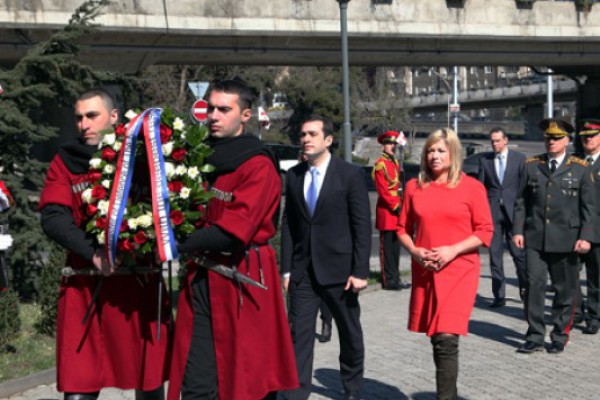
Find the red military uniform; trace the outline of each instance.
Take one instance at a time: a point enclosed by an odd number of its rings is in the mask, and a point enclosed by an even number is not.
[[[373,169],[372,175],[378,195],[376,207],[376,217],[375,228],[381,231],[385,231],[396,230],[401,204],[401,199],[399,195],[399,191],[401,187],[401,170],[398,161],[392,156],[386,153],[382,153],[381,157],[376,162]]]
[[[372,171],[372,175],[378,195],[376,207],[376,219],[375,226],[380,232],[380,265],[382,277],[382,288],[392,290],[399,290],[410,286],[401,282],[399,271],[400,245],[399,239],[395,233],[400,212],[402,200],[399,193],[401,186],[401,169],[399,163],[393,156],[397,139],[400,134],[394,131],[388,131],[378,137],[378,141],[384,148],[382,155],[376,162]]]
[[[229,265],[236,265],[239,270],[256,281],[263,281],[269,290],[244,285],[240,288],[235,282],[212,271],[208,271],[208,282],[210,307],[218,380],[218,398],[222,400],[256,400],[264,398],[271,392],[298,387],[297,375],[290,333],[284,308],[277,265],[274,251],[268,242],[275,234],[273,219],[279,204],[281,192],[278,175],[270,158],[258,154],[244,162],[233,171],[219,175],[213,185],[213,191],[218,195],[210,201],[206,209],[205,226],[215,225],[240,240],[249,252],[246,257],[242,251],[229,256],[211,253],[208,257],[217,262]],[[168,395],[169,400],[179,399],[193,332],[194,316],[192,293],[192,281],[198,267],[191,265],[180,295],[175,333],[175,343]]]
[[[7,210],[14,205],[14,200],[11,194],[6,187],[3,181],[0,181],[0,212],[2,212]]]
[[[156,339],[157,327],[158,275],[149,275],[147,279],[130,276],[113,276],[104,278],[97,301],[86,323],[82,322],[100,278],[93,276],[77,276],[62,278],[58,304],[56,360],[58,390],[62,392],[82,393],[95,392],[105,387],[114,387],[125,389],[153,390],[161,386],[168,376],[169,337],[168,332],[168,306],[164,303],[161,329],[163,333],[160,341]],[[87,187],[86,174],[72,174],[59,154],[54,158],[50,166],[40,200],[40,210],[49,205],[58,205],[66,207],[72,211],[74,224],[82,230],[85,223],[85,206],[80,195]],[[67,262],[73,269],[94,268],[91,262],[69,251]]]

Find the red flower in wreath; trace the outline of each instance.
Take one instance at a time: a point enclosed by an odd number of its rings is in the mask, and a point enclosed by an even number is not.
[[[97,170],[91,170],[86,177],[86,181],[90,183],[94,183],[97,181],[101,179],[102,175],[101,171]]]
[[[184,216],[182,212],[178,210],[174,210],[170,212],[170,218],[172,222],[175,226],[180,225],[184,222]]]
[[[127,221],[125,220],[124,219],[121,223],[120,229],[119,232],[122,233],[127,232],[129,227]]]
[[[105,229],[107,225],[107,219],[104,217],[99,217],[95,222],[96,227],[100,229]]]
[[[102,151],[102,158],[105,160],[109,162],[113,162],[115,159],[117,155],[117,154],[113,149],[109,147],[105,147]]]
[[[161,143],[163,143],[163,144],[169,141],[169,140],[172,136],[173,132],[170,128],[162,124],[160,126],[160,133]]]
[[[118,250],[126,252],[132,252],[134,249],[132,242],[126,239],[123,240],[119,241],[118,240],[117,246]]]
[[[92,204],[88,204],[87,207],[87,212],[88,216],[92,216],[95,215],[98,210],[98,208],[96,205]]]
[[[126,128],[125,128],[124,124],[120,124],[116,127],[115,132],[116,136],[124,136],[126,132]]]
[[[172,151],[171,156],[174,160],[179,161],[183,161],[185,157],[187,154],[187,150],[183,148],[179,148]]]
[[[107,195],[107,191],[104,187],[100,185],[97,185],[92,188],[92,197],[96,199],[105,199]]]
[[[144,232],[143,231],[139,231],[135,234],[134,239],[135,243],[140,244],[140,245],[145,243],[147,240],[147,238]]]
[[[180,193],[183,187],[183,183],[179,181],[171,181],[173,182],[168,182],[168,188],[171,192]]]

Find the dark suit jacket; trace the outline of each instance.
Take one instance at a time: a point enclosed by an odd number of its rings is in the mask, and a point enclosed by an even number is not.
[[[506,167],[503,182],[500,182],[495,169],[494,160],[497,155],[493,152],[488,153],[480,159],[480,165],[478,179],[482,182],[486,189],[493,220],[496,221],[500,216],[502,203],[505,208],[511,223],[512,223],[514,214],[514,206],[519,192],[520,182],[524,175],[525,171],[525,156],[521,153],[509,150],[507,156]]]
[[[595,244],[600,244],[600,157],[590,166],[594,181],[595,205],[595,212],[594,235],[592,242]],[[585,161],[586,156],[582,154],[577,155]]]
[[[310,217],[303,191],[305,174],[308,167],[306,161],[287,171],[286,203],[282,224],[282,236],[281,261],[283,273],[290,272],[292,281],[299,282],[311,262],[317,282],[322,285],[327,285],[345,283],[350,275],[360,278],[367,278],[369,271],[369,265],[371,234],[371,224],[368,194],[364,174],[361,169],[332,156],[321,188],[313,217]]]
[[[524,234],[526,247],[549,253],[565,253],[572,252],[576,240],[580,239],[593,242],[594,238],[596,209],[595,202],[594,183],[592,177],[592,171],[587,163],[577,157],[567,154],[564,161],[552,175],[549,170],[547,153],[526,159],[525,175],[521,183],[521,188],[515,207],[513,234]]]

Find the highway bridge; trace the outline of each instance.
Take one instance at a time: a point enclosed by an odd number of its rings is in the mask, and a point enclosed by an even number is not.
[[[576,1],[523,0],[353,0],[348,2],[349,58],[352,65],[550,65],[554,70],[568,69],[575,74],[592,75],[600,70],[600,5],[594,3],[589,10],[581,10]],[[251,0],[113,0],[97,21],[100,25],[96,34],[84,40],[89,46],[80,54],[85,61],[99,67],[134,72],[155,64],[335,65],[341,64],[339,30],[339,3],[335,0],[272,0],[259,2]],[[11,65],[33,45],[66,24],[73,12],[83,0],[0,0],[0,64]]]

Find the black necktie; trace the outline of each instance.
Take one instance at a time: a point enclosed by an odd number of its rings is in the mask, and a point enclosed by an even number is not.
[[[551,160],[550,165],[550,172],[553,173],[556,171],[557,167],[557,160]]]

